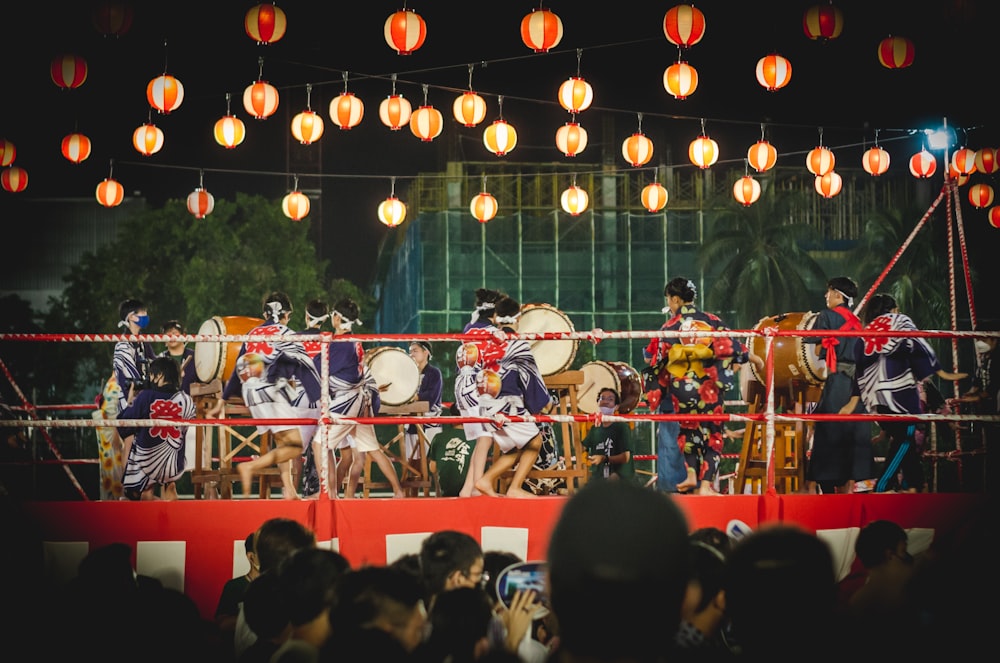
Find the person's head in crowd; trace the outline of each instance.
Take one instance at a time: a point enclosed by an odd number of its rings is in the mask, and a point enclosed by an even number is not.
[[[875,293],[868,302],[864,310],[863,317],[863,322],[869,323],[882,315],[894,312],[899,308],[896,300],[891,294],[885,293]]]
[[[247,586],[243,599],[243,612],[247,624],[259,640],[280,643],[291,634],[292,627],[289,621],[286,603],[281,600],[280,580],[276,571],[272,570],[263,573]]]
[[[861,529],[855,542],[855,553],[862,565],[867,569],[871,569],[890,561],[894,558],[907,564],[912,563],[913,559],[907,550],[908,537],[906,531],[899,525],[893,521],[881,519],[870,522]]]
[[[432,358],[432,346],[429,341],[421,340],[417,340],[410,343],[409,348],[409,355],[421,370]]]
[[[148,325],[149,321],[148,311],[146,306],[141,300],[133,298],[129,298],[122,301],[119,305],[119,319],[118,326],[130,330],[133,326],[140,330],[144,329]]]
[[[478,541],[469,534],[454,530],[440,530],[431,534],[423,540],[420,550],[420,562],[425,585],[432,598],[444,591],[463,586],[477,586],[482,584],[486,576],[482,549]]]
[[[347,559],[338,552],[315,547],[298,549],[280,562],[276,570],[279,583],[279,592],[285,604],[286,613],[293,630],[293,637],[304,640],[317,647],[322,647],[330,633],[329,612],[335,600],[337,584],[342,576],[351,569]]]
[[[494,615],[491,600],[480,587],[461,587],[439,595],[429,615],[429,637],[420,645],[426,660],[445,661],[452,663],[473,663],[489,650],[489,631]]]
[[[172,319],[163,323],[160,327],[161,334],[168,335],[174,337],[184,335],[185,331],[183,324],[178,320]],[[178,355],[182,353],[187,341],[179,339],[165,341],[165,345],[167,349],[171,354]]]
[[[330,318],[329,306],[324,300],[318,298],[308,301],[305,307],[305,329],[320,329],[325,321]]]
[[[733,545],[733,539],[721,528],[710,526],[697,528],[690,533],[689,538],[693,541],[699,541],[711,546],[720,552],[724,557],[728,555]]]
[[[276,324],[286,324],[291,316],[293,309],[289,296],[285,293],[281,291],[273,291],[264,298],[262,309],[262,316],[267,323]]]
[[[179,389],[181,379],[179,366],[171,357],[158,357],[153,359],[149,366],[149,376],[150,380],[153,385],[159,385],[174,391]]]
[[[360,313],[360,309],[357,303],[352,299],[348,297],[338,300],[330,311],[331,321],[334,327],[334,331],[339,333],[350,332],[355,324],[359,325],[363,323],[359,320]]]
[[[248,534],[244,542],[244,549],[250,568],[250,573],[252,579],[260,572],[260,566],[256,552],[254,543],[256,531],[253,531]]]
[[[554,527],[548,549],[550,604],[558,625],[562,660],[619,661],[653,661],[664,655],[664,647],[670,645],[670,635],[679,628],[682,604],[690,577],[688,526],[685,516],[672,499],[664,493],[623,482],[589,482],[568,499]],[[628,624],[628,637],[595,637],[595,615],[614,614],[621,624]]]
[[[498,550],[488,550],[483,553],[484,567],[484,571],[488,574],[490,579],[485,586],[485,590],[495,606],[501,605],[497,592],[496,582],[503,570],[513,564],[525,561],[514,553],[508,551]]]
[[[694,282],[685,277],[676,277],[667,282],[664,288],[664,296],[666,305],[662,310],[663,313],[676,313],[682,305],[688,304],[692,304],[696,298],[697,292]]]
[[[854,299],[858,294],[858,286],[854,280],[845,276],[839,276],[828,279],[827,286],[828,298],[827,296],[828,307],[832,308],[838,305],[854,306]],[[830,296],[834,293],[838,296],[831,299]],[[829,306],[831,302],[835,306]]]
[[[261,572],[277,568],[281,561],[296,551],[303,548],[312,548],[316,546],[315,533],[299,521],[284,517],[276,517],[266,520],[256,532],[254,538],[254,547]]]
[[[520,313],[521,305],[516,299],[505,295],[495,302],[495,322],[498,327],[509,327],[516,328]]]
[[[475,291],[476,302],[475,300],[475,310],[473,316],[473,321],[484,318],[489,319],[494,315],[495,303],[505,294],[499,290],[480,288]]]

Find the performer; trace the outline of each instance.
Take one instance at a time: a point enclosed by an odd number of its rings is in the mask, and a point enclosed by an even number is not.
[[[167,356],[173,359],[179,366],[181,378],[181,389],[186,393],[190,394],[190,385],[196,381],[196,376],[194,356],[195,352],[192,348],[187,347],[186,342],[178,339],[165,342],[166,347],[158,356]],[[183,325],[180,321],[174,319],[161,324],[160,333],[171,336],[179,336],[185,333]]]
[[[867,421],[818,421],[813,424],[812,446],[806,473],[806,492],[827,494],[854,492],[856,481],[859,486],[873,484],[876,474],[874,454],[871,442],[871,423]],[[826,362],[827,374],[814,414],[835,414],[841,412],[854,390],[856,346],[860,343],[860,337],[803,337],[803,343],[816,345],[818,357]],[[841,276],[829,279],[825,296],[826,308],[816,316],[812,329],[858,331],[863,327],[849,307],[859,292],[856,283],[848,277]],[[862,414],[866,412],[859,399],[854,414]]]
[[[226,400],[240,395],[255,419],[314,418],[318,411],[313,405],[320,399],[321,387],[315,365],[300,343],[290,339],[295,332],[287,326],[293,310],[288,294],[275,290],[265,297],[262,316],[266,321],[248,332],[248,336],[274,336],[274,341],[249,341],[242,344],[234,370],[223,391],[223,396],[209,418],[220,416]],[[262,469],[275,465],[279,468],[284,499],[298,499],[298,493],[292,477],[291,462],[303,453],[304,440],[297,424],[257,425],[260,435],[271,432],[276,446],[254,460],[241,463],[237,466],[244,495],[249,495],[254,477]]]
[[[118,427],[122,437],[134,436],[135,440],[127,460],[123,483],[124,496],[131,500],[155,500],[154,489],[157,484],[163,486],[163,500],[177,500],[176,482],[188,468],[185,462],[185,439],[188,425],[143,427],[129,426]],[[167,419],[186,420],[195,418],[194,400],[180,388],[180,375],[177,364],[170,357],[157,357],[148,366],[149,384],[120,414],[120,419]]]
[[[316,426],[310,429],[303,427],[302,436],[305,446],[303,457],[301,478],[302,496],[307,499],[317,498],[320,491],[320,481],[313,451],[312,439],[317,430]],[[329,307],[324,300],[317,298],[307,302],[305,309],[305,327],[300,334],[315,335],[323,332],[323,324],[330,318]],[[321,354],[322,343],[318,341],[307,341],[302,344],[309,357],[316,361],[316,357]],[[320,408],[320,403],[315,403],[316,408]],[[315,417],[319,419],[319,411]]]
[[[418,391],[409,402],[422,401],[428,403],[428,411],[424,416],[438,417],[442,414],[442,402],[443,382],[441,370],[429,362],[432,358],[432,347],[430,342],[419,340],[411,343],[409,347],[409,355],[420,370]],[[434,437],[441,431],[441,424],[411,424],[406,427],[404,435],[405,456],[407,460],[412,462],[418,460],[417,447],[418,438],[417,425],[421,426],[425,442],[423,452],[426,459],[429,450],[429,446]]]
[[[628,423],[607,421],[599,425],[594,425],[587,434],[582,443],[591,466],[591,478],[606,478],[631,482],[635,482],[635,470],[632,458],[633,453],[632,434]],[[597,398],[599,410],[603,415],[614,415],[619,413],[620,395],[616,389],[609,387],[600,388]]]
[[[550,397],[528,341],[518,339],[507,341],[498,371],[484,370],[477,376],[477,387],[480,394],[480,409],[483,416],[492,417],[496,423],[492,425],[491,437],[503,453],[475,483],[475,488],[482,494],[496,496],[495,483],[508,470],[514,467],[514,476],[505,494],[510,497],[537,497],[534,493],[524,489],[523,485],[538,455],[541,445],[541,434],[538,426],[530,422],[510,422],[508,416],[515,415],[537,414],[550,404]],[[516,333],[521,304],[512,298],[504,297],[496,302],[495,320],[503,333]]]
[[[350,456],[344,498],[354,498],[365,464],[366,454],[370,454],[392,487],[394,497],[404,497],[403,491],[394,466],[379,444],[373,424],[331,424],[325,434],[321,430],[313,442],[314,457],[332,498],[337,494],[337,466],[334,452],[339,447],[349,448],[349,438],[353,439],[355,450]],[[361,343],[356,341],[336,341],[329,344],[329,378],[330,412],[348,417],[371,417],[377,414],[381,404],[378,385],[365,361]],[[361,324],[358,305],[351,299],[346,298],[336,302],[330,314],[335,336],[345,335],[351,331],[354,324]],[[321,357],[315,359],[317,371],[321,365]]]
[[[115,344],[113,360],[113,379],[118,389],[109,383],[105,388],[104,395],[118,395],[117,404],[108,409],[117,417],[149,383],[148,364],[157,356],[151,343],[144,341],[119,341]],[[129,298],[119,304],[119,320],[118,327],[125,329],[127,334],[138,335],[148,326],[149,321],[148,310],[141,300]],[[117,464],[118,475],[117,480],[121,481],[125,463],[129,456],[133,438],[133,434],[123,438],[117,433],[119,440],[113,443],[120,448],[121,459]]]

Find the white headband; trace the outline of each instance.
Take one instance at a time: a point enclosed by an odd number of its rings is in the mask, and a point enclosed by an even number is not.
[[[306,313],[306,323],[308,327],[318,326],[324,321],[330,317],[329,313],[319,317],[314,317],[307,312]]]
[[[344,331],[350,331],[355,323],[359,325],[364,324],[359,319],[351,320],[347,319],[346,316],[335,310],[333,310],[330,315],[332,316],[335,315],[341,317],[342,320],[339,328]]]
[[[495,318],[497,323],[506,324],[511,324],[516,322],[520,316],[520,312],[519,312],[512,316],[499,316]]]
[[[842,291],[838,289],[834,288],[834,291],[840,294],[845,301],[847,302],[848,306],[853,306],[853,298],[848,296]]]

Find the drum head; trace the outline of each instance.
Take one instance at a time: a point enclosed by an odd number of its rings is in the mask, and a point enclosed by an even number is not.
[[[579,341],[575,339],[567,340],[528,340],[540,372],[544,376],[554,375],[568,369],[575,357]],[[571,332],[576,331],[568,316],[549,304],[527,304],[522,307],[517,330],[522,333]]]
[[[199,341],[195,343],[194,356],[196,374],[199,382],[208,383],[217,378],[224,382],[228,380],[235,367],[237,356],[242,345],[242,342],[219,342]],[[215,316],[203,322],[198,331],[198,335],[238,335],[245,334],[265,321],[261,318],[234,316]]]
[[[386,346],[370,349],[365,353],[367,365],[380,388],[380,399],[383,404],[395,406],[405,404],[416,394],[419,386],[420,371],[416,364],[407,352],[397,347]]]
[[[601,390],[605,388],[612,388],[621,393],[621,386],[617,373],[609,363],[602,361],[591,361],[583,365],[580,369],[584,375],[583,383],[578,387],[577,404],[580,411],[591,415],[598,411],[598,397]]]

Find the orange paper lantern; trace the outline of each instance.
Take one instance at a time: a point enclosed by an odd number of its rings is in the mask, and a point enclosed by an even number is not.
[[[891,69],[896,69],[908,67],[913,63],[915,55],[915,50],[912,41],[904,37],[890,36],[880,42],[877,53],[880,63],[885,67]]]
[[[245,15],[244,24],[246,34],[260,45],[269,44],[279,41],[285,34],[287,26],[285,12],[273,3],[261,3],[251,8]]]
[[[95,194],[98,202],[102,205],[109,208],[118,206],[122,203],[124,196],[124,190],[122,185],[117,181],[109,177],[105,179],[97,186]]]
[[[951,163],[952,167],[961,175],[969,175],[976,172],[976,152],[970,149],[964,147],[955,151],[952,156]]]
[[[28,181],[28,174],[23,168],[16,166],[11,166],[4,168],[0,174],[0,184],[4,190],[13,193],[18,193],[23,191],[27,187]]]
[[[806,166],[810,173],[816,176],[822,176],[832,171],[835,166],[835,157],[831,150],[821,145],[815,148],[808,153],[805,160]]]
[[[825,198],[831,198],[839,194],[842,188],[842,177],[833,170],[815,178],[815,190]]]
[[[565,109],[573,113],[578,113],[589,108],[593,101],[593,89],[591,85],[581,77],[570,77],[568,80],[561,84],[558,93],[558,99],[561,106]]]
[[[405,218],[406,210],[406,206],[399,199],[394,196],[390,196],[381,203],[378,207],[377,214],[380,222],[389,227],[395,227],[401,224]]]
[[[669,195],[665,187],[658,183],[654,182],[644,187],[641,193],[641,200],[644,208],[651,213],[655,213],[660,211],[664,208],[668,201]]]
[[[995,207],[991,207],[988,213],[988,220],[989,224],[995,228],[1000,228],[1000,205]]]
[[[970,175],[959,172],[952,163],[949,163],[948,170],[948,178],[956,181],[957,185],[960,187],[965,185],[970,180]]]
[[[977,151],[974,162],[976,171],[989,175],[997,171],[1000,166],[997,159],[997,150],[989,147],[984,147]]]
[[[862,157],[862,165],[866,172],[874,176],[878,176],[885,173],[889,167],[890,159],[889,153],[883,149],[876,146],[865,151]]]
[[[296,190],[287,194],[282,201],[282,210],[285,216],[295,221],[299,221],[309,214],[310,208],[310,201],[308,197],[300,191]]]
[[[713,165],[718,159],[719,154],[717,142],[703,134],[690,143],[689,148],[689,158],[691,162],[702,169],[706,169]]]
[[[412,133],[423,141],[431,141],[435,138],[440,135],[443,127],[443,117],[441,113],[432,106],[426,105],[419,107],[411,116],[409,124]]]
[[[214,210],[214,196],[202,187],[198,187],[187,197],[187,209],[195,218],[200,219],[204,218]]]
[[[475,92],[470,90],[465,92],[454,100],[453,105],[453,116],[458,122],[467,127],[475,127],[485,119],[487,110],[485,100]]]
[[[162,130],[150,123],[146,123],[137,128],[134,132],[133,137],[133,145],[136,150],[145,156],[149,156],[157,152],[163,147],[164,141],[164,135]]]
[[[665,13],[663,21],[663,32],[669,42],[682,48],[687,48],[701,41],[705,33],[706,27],[704,13],[692,5],[678,5],[670,9]]]
[[[483,142],[487,149],[498,156],[504,156],[510,152],[515,148],[517,141],[517,133],[514,127],[502,119],[498,119],[485,129],[483,135]]]
[[[624,159],[634,167],[638,167],[644,165],[650,161],[653,154],[654,148],[652,141],[641,132],[636,132],[623,141],[621,150]]]
[[[68,160],[74,163],[80,163],[85,160],[90,156],[92,147],[90,139],[86,136],[80,133],[71,133],[63,138],[61,145],[61,154]]]
[[[749,164],[758,172],[764,172],[771,169],[776,163],[777,155],[776,149],[767,141],[762,139],[749,148],[747,157]]]
[[[769,91],[774,91],[787,85],[790,80],[792,72],[792,68],[790,62],[782,56],[777,54],[769,54],[759,60],[756,66],[756,77],[759,84]]]
[[[481,223],[485,223],[494,218],[498,210],[498,205],[496,199],[490,193],[483,191],[472,199],[470,206],[470,210],[473,216]]]
[[[698,74],[696,69],[685,62],[680,61],[669,66],[665,71],[663,77],[663,84],[666,90],[674,97],[679,100],[685,99],[692,94],[696,90],[698,83]]]
[[[807,37],[814,40],[825,41],[839,37],[843,29],[843,15],[840,9],[831,4],[817,4],[807,9],[803,15],[803,30]]]
[[[746,207],[748,207],[758,200],[761,194],[761,188],[759,183],[752,177],[747,175],[736,181],[733,188],[733,194],[736,200]]]
[[[16,147],[11,141],[4,139],[0,139],[0,167],[5,167],[11,164],[15,160],[16,154]]]
[[[573,216],[577,216],[587,210],[589,203],[589,197],[586,191],[574,184],[566,189],[561,195],[560,200],[561,206],[563,210]]]
[[[927,149],[923,149],[914,155],[909,159],[909,168],[914,177],[925,179],[930,177],[936,172],[936,159]]]
[[[50,77],[58,87],[65,89],[72,89],[80,87],[86,80],[88,73],[87,61],[83,57],[73,54],[66,54],[55,57],[52,61],[50,67]]]
[[[379,112],[380,121],[386,126],[395,131],[408,124],[412,114],[412,107],[409,101],[401,95],[395,94],[390,95],[380,103]]]
[[[994,197],[994,190],[990,185],[983,183],[978,183],[969,188],[968,198],[971,204],[978,209],[981,209],[992,205]]]
[[[149,105],[162,114],[167,114],[179,108],[184,98],[184,88],[180,81],[167,73],[154,78],[148,83],[146,92]]]
[[[558,149],[568,157],[575,157],[585,149],[588,141],[588,135],[586,131],[582,126],[575,122],[567,122],[556,131],[555,142]]]
[[[291,126],[291,133],[300,143],[308,145],[320,139],[324,132],[324,123],[322,117],[318,114],[310,109],[306,109],[295,116],[292,121]]]
[[[329,113],[331,120],[343,130],[349,130],[359,124],[363,118],[364,114],[364,105],[362,101],[351,92],[344,92],[336,97],[330,102],[329,109]]]
[[[218,120],[214,125],[213,134],[217,143],[228,149],[232,149],[236,146],[242,143],[245,137],[245,125],[240,119],[233,115],[227,114]]]
[[[422,46],[426,37],[426,24],[423,18],[413,10],[404,9],[391,14],[386,20],[384,26],[384,36],[388,45],[400,55],[408,55]]]
[[[537,53],[547,52],[559,44],[563,35],[563,27],[561,19],[554,13],[545,9],[535,9],[522,19],[520,30],[523,43]]]
[[[243,100],[244,108],[255,119],[262,120],[272,116],[277,109],[279,102],[279,95],[277,89],[265,81],[259,79],[244,89]]]

